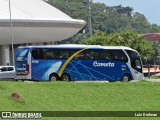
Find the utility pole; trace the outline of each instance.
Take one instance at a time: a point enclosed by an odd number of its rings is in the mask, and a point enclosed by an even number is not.
[[[90,0],[88,0],[88,24],[89,34],[91,37],[92,33],[92,27],[91,14],[91,10],[90,12],[91,9],[90,4]]]
[[[11,1],[9,0],[9,6],[10,20],[10,25],[11,35],[11,39],[12,53],[12,60],[14,67],[15,65],[15,61],[14,58],[15,60],[14,55],[14,42],[13,35],[13,31],[12,27],[13,29],[12,18],[11,5]]]

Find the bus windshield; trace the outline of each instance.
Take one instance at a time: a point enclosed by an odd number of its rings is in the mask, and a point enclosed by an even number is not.
[[[143,73],[142,72],[142,68],[141,59],[137,52],[128,50],[125,51],[128,53],[128,54],[130,58],[131,62],[131,67],[139,72]]]

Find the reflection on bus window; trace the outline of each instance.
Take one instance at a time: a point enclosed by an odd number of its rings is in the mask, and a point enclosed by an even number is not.
[[[90,60],[94,60],[99,59],[99,51],[97,50],[86,50],[86,57],[85,55],[86,58],[84,59]]]
[[[69,58],[69,51],[68,50],[64,50],[58,49],[60,50],[55,50],[55,56],[56,58],[54,59],[65,60]]]

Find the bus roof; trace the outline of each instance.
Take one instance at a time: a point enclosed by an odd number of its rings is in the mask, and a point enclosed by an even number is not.
[[[38,46],[22,46],[18,48],[72,48],[70,49],[74,48],[72,49],[81,48],[85,48],[100,49],[121,49],[130,50],[134,50],[128,47],[122,46],[108,46],[94,45],[90,45],[76,44],[62,44],[60,45],[52,45]]]

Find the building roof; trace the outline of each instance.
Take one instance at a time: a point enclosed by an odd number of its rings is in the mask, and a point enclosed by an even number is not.
[[[56,8],[50,5],[42,0],[10,0],[11,2],[11,10],[13,26],[12,30],[14,38],[14,44],[26,43],[45,42],[49,42],[61,40],[66,39],[72,36],[78,32],[78,31],[84,27],[85,23],[83,20],[72,19],[72,18]],[[6,44],[10,44],[11,42],[10,18],[9,9],[9,0],[1,0],[0,3],[0,45]]]
[[[11,2],[12,18],[13,19],[35,20],[54,20],[52,19],[68,20],[73,19],[67,15],[56,8],[52,6],[41,0],[10,0]],[[9,0],[1,0],[0,3],[0,19],[8,19],[10,18],[9,11]]]
[[[141,35],[144,36],[142,37],[148,40],[156,42],[160,42],[160,33],[148,33],[146,34]]]

